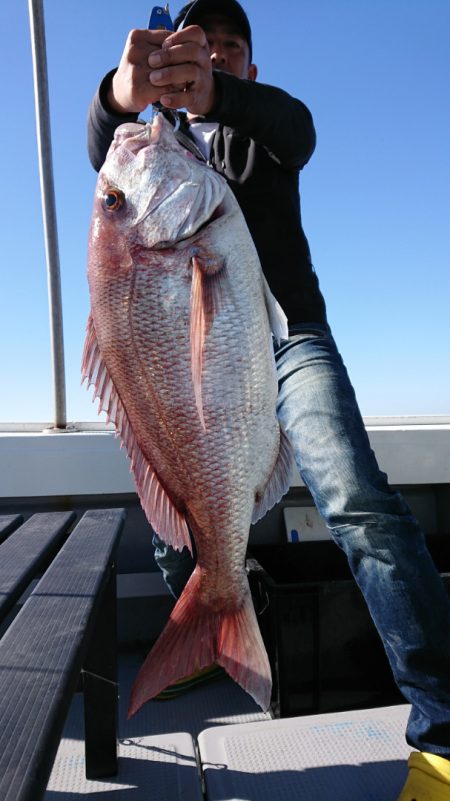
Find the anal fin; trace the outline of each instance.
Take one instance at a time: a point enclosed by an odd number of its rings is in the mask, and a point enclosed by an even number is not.
[[[256,522],[264,516],[268,510],[276,504],[290,488],[294,463],[294,459],[291,445],[284,431],[280,425],[280,444],[278,456],[271,475],[265,487],[261,497],[256,500],[252,518],[252,523]]]

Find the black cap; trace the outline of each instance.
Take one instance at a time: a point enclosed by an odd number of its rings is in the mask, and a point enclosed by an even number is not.
[[[250,23],[244,10],[236,0],[195,0],[195,2],[189,4],[182,9],[176,18],[174,26],[176,30],[186,27],[193,24],[198,24],[199,20],[207,15],[220,14],[231,19],[237,24],[237,28],[249,45],[250,57],[250,62],[252,58],[252,43]]]

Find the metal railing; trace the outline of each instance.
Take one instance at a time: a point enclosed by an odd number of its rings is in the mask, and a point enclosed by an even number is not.
[[[54,413],[52,430],[65,431],[67,426],[63,326],[60,269],[52,157],[49,104],[48,79],[43,0],[29,0],[29,11],[33,65],[36,118],[38,153],[47,271],[53,379]]]

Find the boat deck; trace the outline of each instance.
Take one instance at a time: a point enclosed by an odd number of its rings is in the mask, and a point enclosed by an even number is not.
[[[119,722],[119,775],[107,781],[86,781],[84,773],[84,756],[82,695],[75,696],[44,801],[79,801],[81,795],[93,801],[266,801],[349,801],[395,801],[406,776],[406,761],[410,751],[404,739],[404,731],[409,710],[407,705],[383,708],[272,720],[269,714],[262,713],[249,696],[226,677],[197,688],[175,699],[149,702],[130,721],[125,720],[129,689],[145,654],[132,651],[121,654],[119,668],[120,717]]]

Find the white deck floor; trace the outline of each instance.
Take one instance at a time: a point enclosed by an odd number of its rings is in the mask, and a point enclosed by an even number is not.
[[[126,709],[130,685],[142,659],[138,654],[121,655],[120,674],[119,775],[108,781],[86,781],[84,774],[84,755],[82,701],[81,694],[75,698],[44,801],[80,801],[80,797],[95,801],[201,801],[204,796],[209,801],[361,801],[395,801],[406,775],[406,759],[411,751],[403,738],[409,707],[405,706],[274,720],[260,712],[252,700],[227,677],[191,691],[175,700],[149,703],[130,721],[126,721]]]

